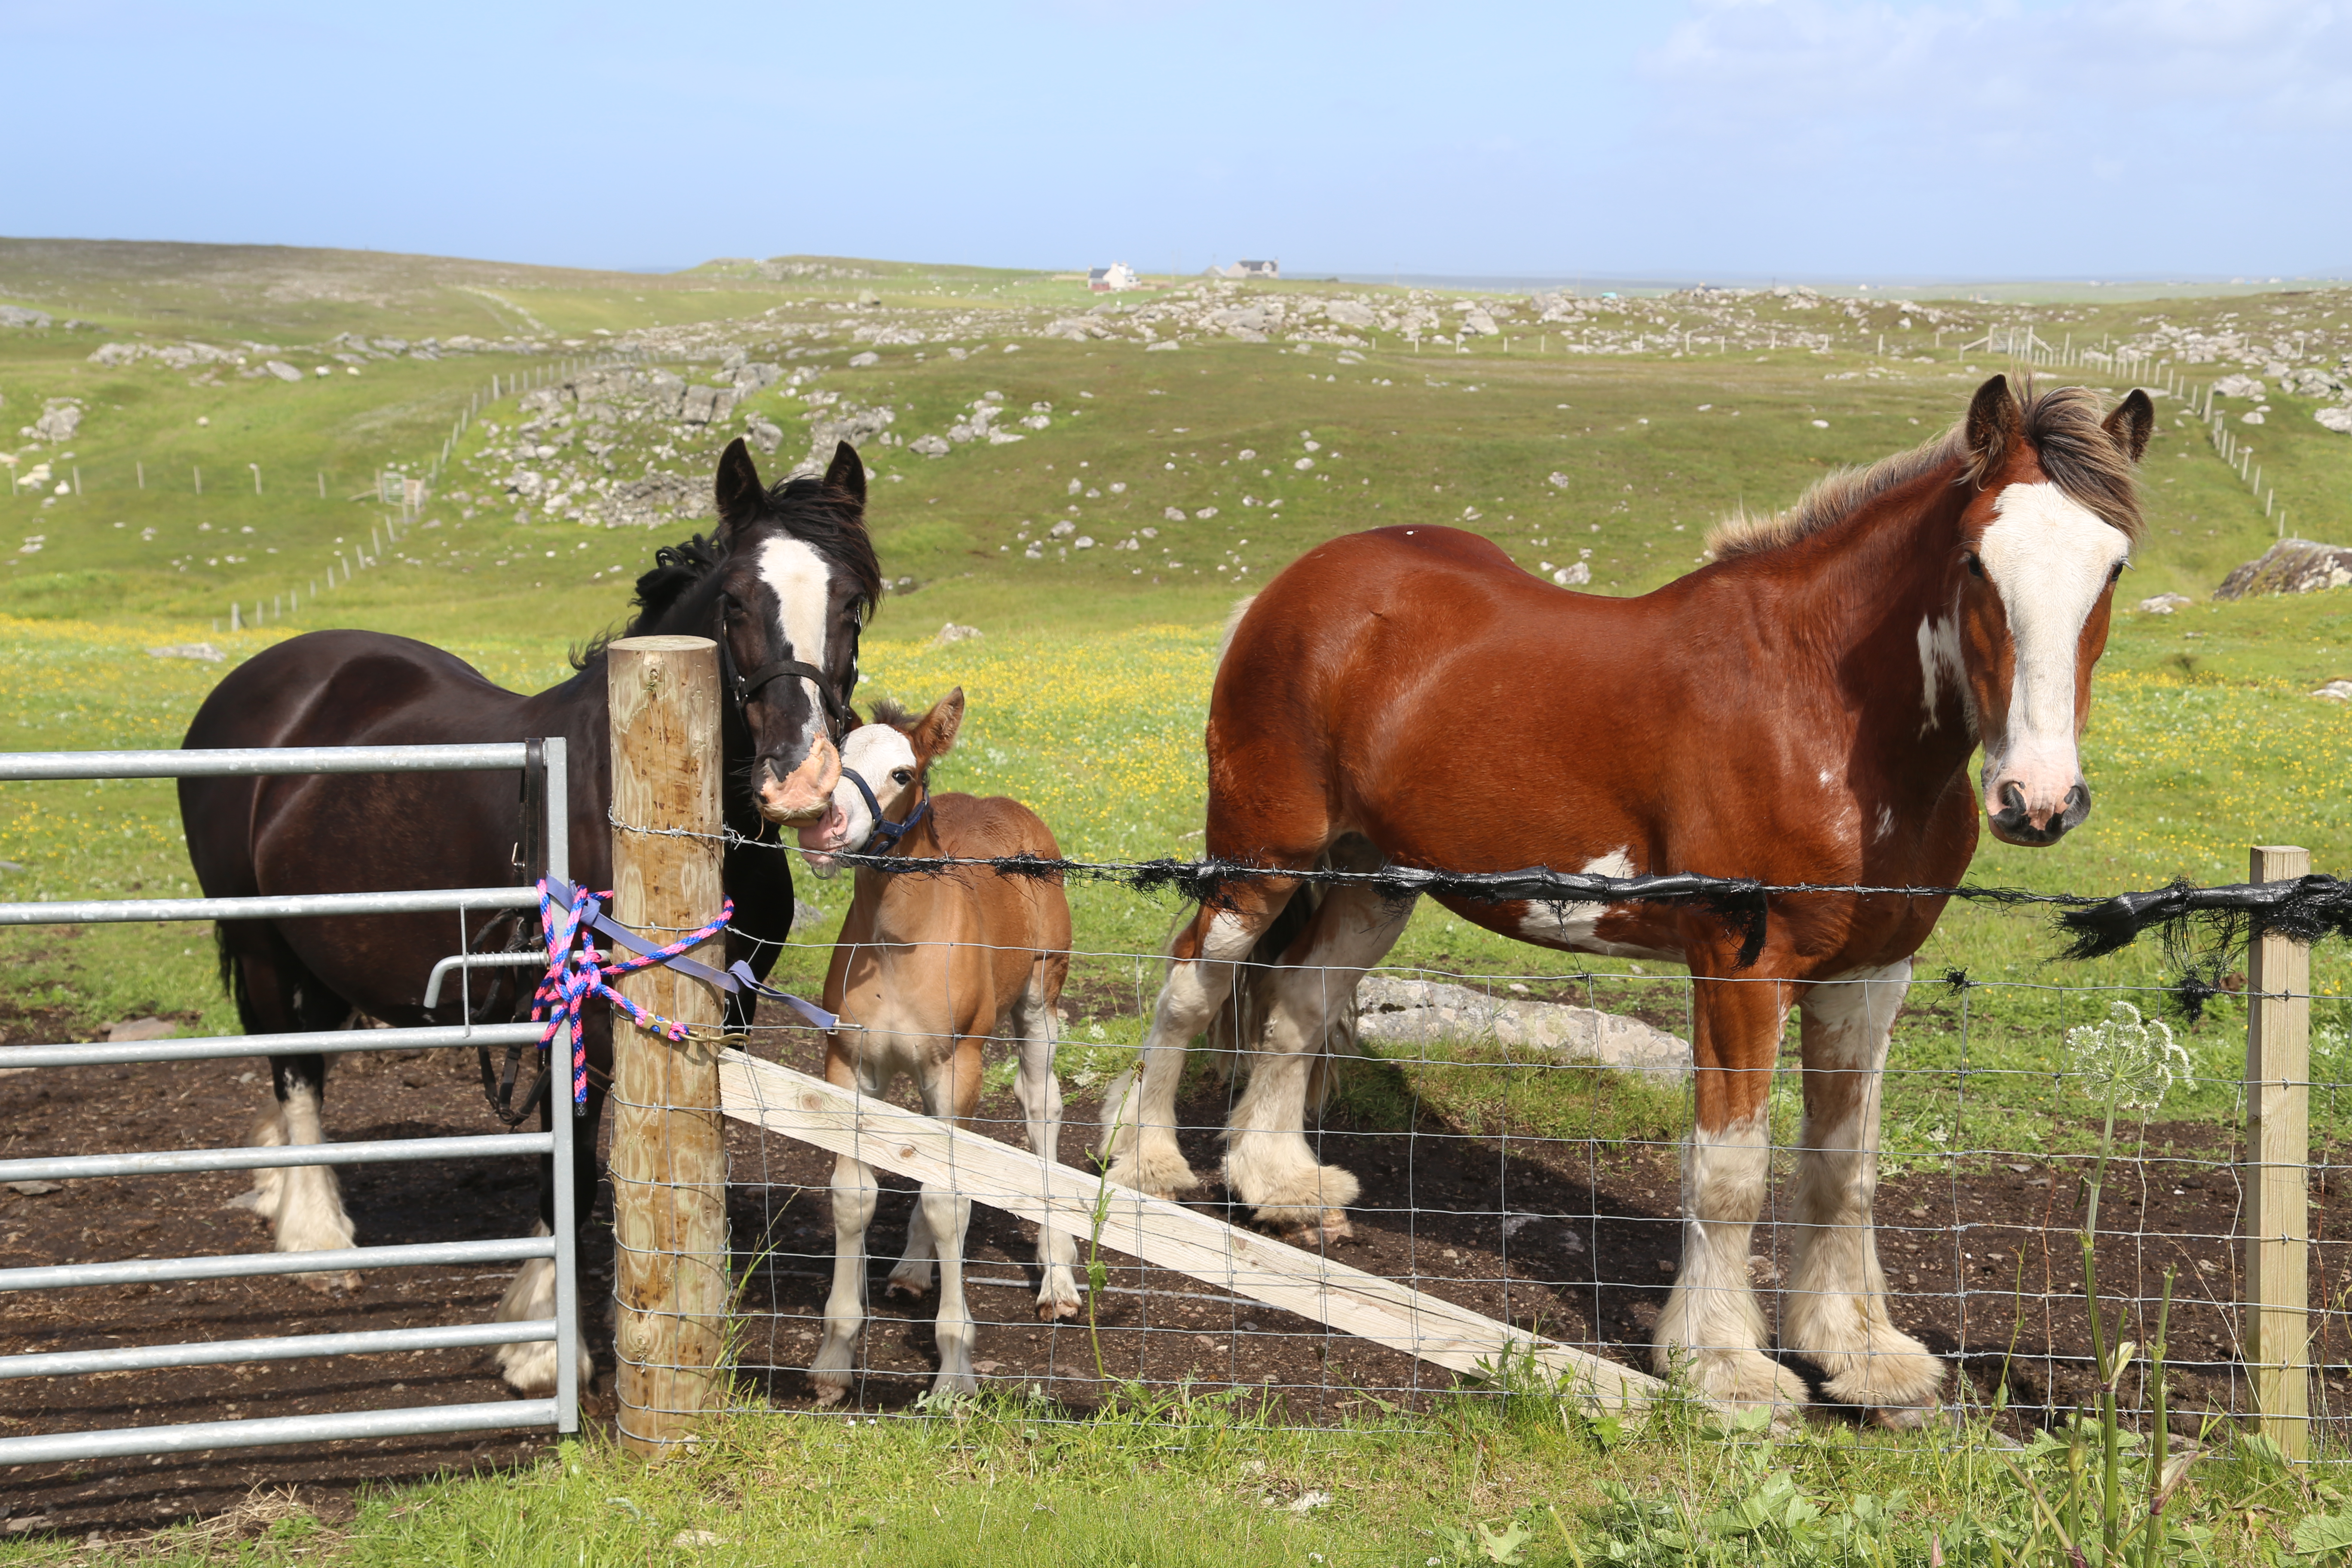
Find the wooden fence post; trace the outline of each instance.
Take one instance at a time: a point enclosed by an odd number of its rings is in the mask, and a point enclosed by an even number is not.
[[[694,1037],[675,1045],[614,1012],[611,1176],[614,1196],[619,1435],[632,1451],[653,1456],[683,1440],[718,1387],[730,1285],[718,1058],[721,1003],[715,989],[664,965],[624,976],[615,988],[652,1014],[694,1026]],[[614,919],[660,946],[718,917],[722,906],[720,699],[715,645],[704,637],[669,636],[625,638],[610,645],[608,664],[612,780]],[[723,968],[722,940],[694,949],[691,955]]]
[[[2283,935],[2263,935],[2252,944],[2248,980],[2247,1111],[2244,1344],[2261,1430],[2292,1459],[2302,1461],[2308,1454],[2308,1251],[2309,952]],[[2254,847],[2251,852],[2251,881],[2261,883],[2298,879],[2310,873],[2310,851],[2295,847]]]

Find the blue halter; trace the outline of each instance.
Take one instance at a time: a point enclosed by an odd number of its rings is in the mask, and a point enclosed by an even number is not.
[[[926,784],[919,803],[912,814],[903,821],[895,823],[885,820],[874,791],[856,770],[844,767],[841,774],[856,786],[869,809],[875,826],[866,842],[853,854],[887,854],[895,848],[904,836],[920,823],[928,813],[930,804]]]

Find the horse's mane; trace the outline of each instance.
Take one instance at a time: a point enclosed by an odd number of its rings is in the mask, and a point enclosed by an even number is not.
[[[908,710],[904,705],[889,698],[875,700],[868,722],[887,725],[902,730],[910,730],[923,715]]]
[[[848,572],[858,585],[867,616],[877,606],[885,586],[871,541],[862,524],[860,508],[811,476],[782,481],[765,492],[764,512],[791,536],[809,543],[835,568]],[[638,636],[661,624],[729,558],[721,538],[697,533],[679,542],[656,549],[654,567],[637,579],[634,595],[635,613],[621,632],[601,634],[572,656],[574,668],[583,668],[601,655],[614,637]]]
[[[1949,466],[1955,484],[1980,479],[1968,447],[1964,420],[1918,446],[1864,468],[1841,469],[1814,483],[1790,509],[1775,513],[1736,512],[1710,531],[1706,545],[1719,561],[1756,554],[1783,547],[1843,522],[1881,495]],[[2035,447],[2041,468],[2060,490],[2137,542],[2143,528],[2132,462],[2105,428],[2099,398],[2086,387],[2066,386],[2042,392],[2028,384],[2022,406],[2023,437]]]

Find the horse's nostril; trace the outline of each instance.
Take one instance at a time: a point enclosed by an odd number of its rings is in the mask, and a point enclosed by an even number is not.
[[[2005,812],[2023,816],[2027,811],[2027,805],[2021,785],[2013,781],[2002,785],[2000,797]]]

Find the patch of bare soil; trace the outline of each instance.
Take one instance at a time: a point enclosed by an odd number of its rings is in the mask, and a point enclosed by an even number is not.
[[[293,1496],[305,1509],[332,1520],[359,1486],[524,1463],[543,1450],[553,1434],[522,1430],[0,1468],[0,1535],[149,1530],[179,1521],[250,1513],[252,1499]],[[289,1277],[12,1293],[0,1329],[0,1354],[437,1324],[490,1318],[512,1270],[438,1268],[365,1271],[351,1292],[319,1292]],[[457,1350],[11,1381],[0,1407],[0,1436],[511,1399],[487,1350]],[[0,1157],[242,1145],[272,1103],[268,1064],[256,1060],[25,1070],[0,1077]],[[0,1267],[252,1251],[269,1247],[267,1226],[230,1203],[251,1185],[246,1173],[65,1182],[47,1193],[0,1188]],[[520,1159],[357,1166],[343,1171],[344,1198],[362,1246],[525,1235],[538,1212],[535,1166]],[[399,1138],[497,1132],[470,1052],[346,1056],[331,1063],[325,1124],[337,1140]],[[589,1230],[587,1300],[609,1298],[610,1233],[600,1226]],[[55,1017],[15,1014],[0,1020],[8,1043],[69,1037]],[[609,1420],[609,1400],[590,1403],[593,1415]]]

